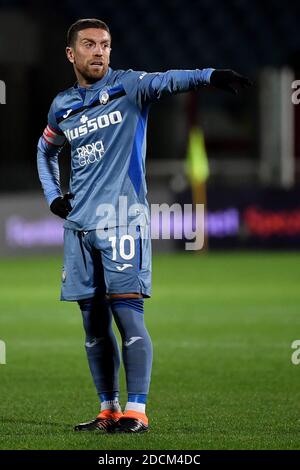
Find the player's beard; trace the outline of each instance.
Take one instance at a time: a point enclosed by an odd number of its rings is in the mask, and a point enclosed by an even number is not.
[[[100,80],[106,73],[108,69],[108,65],[104,64],[101,66],[93,69],[90,64],[88,64],[83,67],[78,68],[76,65],[76,67],[81,76],[85,79],[86,82],[92,84]]]

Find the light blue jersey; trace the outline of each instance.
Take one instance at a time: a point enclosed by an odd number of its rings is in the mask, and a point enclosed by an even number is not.
[[[72,209],[64,224],[65,228],[82,231],[96,229],[101,219],[105,216],[108,227],[122,226],[136,218],[139,225],[147,224],[149,220],[148,207],[146,197],[147,191],[145,177],[146,133],[149,105],[167,95],[196,89],[209,84],[211,74],[214,69],[192,70],[175,70],[162,73],[150,73],[134,71],[112,70],[110,67],[105,76],[88,88],[83,88],[76,85],[58,94],[51,105],[48,117],[48,124],[38,144],[38,169],[45,196],[49,205],[56,197],[61,196],[58,162],[58,155],[63,145],[68,141],[71,147],[71,172],[69,190],[75,196],[71,201]],[[128,220],[123,222],[122,217],[115,217],[119,212],[120,195],[127,197],[127,206],[132,208]],[[106,207],[113,207],[115,212],[110,214]]]

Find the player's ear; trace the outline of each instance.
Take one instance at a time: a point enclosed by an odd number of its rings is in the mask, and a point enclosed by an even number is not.
[[[73,49],[72,47],[67,46],[66,49],[66,53],[68,60],[72,63],[76,62],[75,61]]]

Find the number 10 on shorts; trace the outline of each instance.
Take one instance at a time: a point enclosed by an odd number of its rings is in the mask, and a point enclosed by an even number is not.
[[[115,261],[117,260],[117,242],[119,242],[119,252],[122,259],[127,260],[131,260],[135,255],[135,243],[134,238],[130,235],[124,235],[119,239],[115,236],[109,238],[110,243],[111,241],[112,249],[112,260]]]

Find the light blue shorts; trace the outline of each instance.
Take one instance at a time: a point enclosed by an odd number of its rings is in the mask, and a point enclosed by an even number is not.
[[[131,293],[139,293],[146,297],[151,297],[151,249],[150,226],[138,226],[133,228],[127,227],[119,227],[106,230],[107,234],[101,233],[96,230],[80,231],[69,229],[64,229],[64,263],[62,273],[61,301],[74,301],[92,297],[96,295]]]

